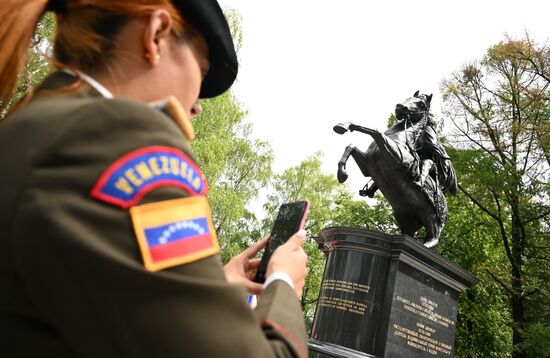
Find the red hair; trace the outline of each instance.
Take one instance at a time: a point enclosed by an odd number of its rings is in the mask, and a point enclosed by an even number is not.
[[[83,71],[104,66],[108,63],[110,56],[115,48],[115,37],[128,20],[134,17],[144,17],[149,15],[158,8],[164,8],[168,10],[174,20],[174,34],[179,37],[183,32],[183,19],[170,0],[49,0],[56,5],[63,7],[56,9],[57,19],[57,29],[54,48],[56,66],[75,65]],[[39,20],[50,4],[47,0],[1,0],[8,3],[2,5],[0,12],[0,77],[0,110],[5,107],[14,91],[19,73],[26,62],[27,51]]]

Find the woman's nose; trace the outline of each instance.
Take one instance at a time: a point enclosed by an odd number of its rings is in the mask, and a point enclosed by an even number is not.
[[[203,110],[199,100],[197,100],[194,104],[191,109],[191,113],[192,117],[193,117],[197,116],[201,114]]]

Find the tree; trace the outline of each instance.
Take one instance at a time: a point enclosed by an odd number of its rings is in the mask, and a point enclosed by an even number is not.
[[[547,265],[549,258],[549,247],[544,245],[548,226],[544,223],[550,212],[548,193],[549,163],[546,156],[548,147],[549,82],[533,69],[533,64],[527,59],[518,57],[517,48],[528,49],[535,44],[527,40],[514,41],[506,40],[490,48],[482,61],[469,63],[443,82],[445,107],[444,114],[451,119],[456,129],[451,141],[460,152],[463,162],[463,171],[459,181],[459,188],[469,200],[487,216],[496,227],[500,244],[506,259],[506,267],[486,271],[508,296],[512,323],[512,340],[515,347],[513,357],[524,357],[526,352],[522,349],[530,323],[527,305],[534,296],[547,297],[548,291],[537,288],[545,284],[540,265]]]
[[[454,263],[473,273],[479,280],[474,286],[461,294],[459,300],[454,354],[458,357],[502,357],[511,355],[512,332],[509,324],[510,318],[506,296],[499,285],[491,276],[489,272],[505,272],[507,268],[505,255],[501,248],[498,228],[491,222],[490,217],[469,200],[463,193],[448,198],[449,218],[441,237],[437,251]],[[453,159],[453,164],[461,180],[461,174],[467,171],[464,167],[468,162],[467,156],[460,152],[449,148],[448,153]]]
[[[541,45],[537,44],[530,36],[527,32],[523,40],[517,41],[507,36],[507,42],[510,49],[510,55],[517,60],[524,61],[526,62],[528,71],[542,78],[547,82],[550,82],[550,48],[547,44]]]
[[[243,121],[246,113],[230,92],[209,100],[203,101],[204,112],[194,122],[197,137],[192,144],[195,156],[209,184],[209,200],[211,204],[216,228],[222,248],[222,255],[224,262],[258,238],[258,224],[255,215],[247,210],[247,206],[256,198],[260,189],[266,186],[272,174],[271,165],[273,161],[272,149],[267,143],[251,139],[251,125]],[[256,231],[256,235],[251,234],[246,230]]]
[[[550,83],[550,48],[547,44],[543,45],[538,45],[526,32],[524,40],[518,41],[508,38],[508,43],[510,54],[515,60],[524,62],[526,65],[526,70],[544,82],[545,80],[547,87]],[[546,107],[546,120],[542,122],[543,129],[537,132],[538,136],[537,139],[545,155],[547,163],[550,163],[550,142],[548,135],[544,136],[542,134],[548,131],[550,113]],[[531,95],[538,95],[543,96],[543,100],[549,101],[548,90],[538,94],[534,93]]]
[[[335,205],[330,222],[330,226],[343,226],[363,228],[391,234],[399,234],[400,231],[393,215],[393,210],[387,201],[383,198],[381,194],[377,193],[374,201],[370,204],[364,200],[354,200],[352,195],[346,190],[342,188],[338,192],[334,200]]]

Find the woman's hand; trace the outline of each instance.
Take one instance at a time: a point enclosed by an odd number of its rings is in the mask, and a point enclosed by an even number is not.
[[[260,263],[261,259],[257,258],[253,258],[257,253],[265,247],[268,241],[269,237],[265,237],[251,246],[238,255],[233,257],[224,267],[224,272],[228,283],[244,285],[249,293],[259,295],[263,289],[263,285],[252,281]]]
[[[274,272],[283,272],[290,276],[294,284],[295,291],[298,297],[301,298],[306,276],[307,276],[307,262],[308,258],[302,246],[304,243],[306,234],[305,230],[300,230],[295,234],[284,244],[278,247],[274,252],[268,264],[267,273],[267,277]]]

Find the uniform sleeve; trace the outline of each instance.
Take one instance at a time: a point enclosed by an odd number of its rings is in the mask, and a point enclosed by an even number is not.
[[[245,288],[226,283],[218,254],[214,254],[153,272],[146,269],[129,212],[126,208],[94,197],[90,193],[107,169],[127,154],[153,147],[172,148],[189,156],[188,145],[176,126],[169,118],[145,106],[122,100],[102,100],[69,113],[62,129],[45,144],[26,179],[26,189],[23,193],[14,225],[16,243],[13,249],[18,268],[36,305],[79,357],[306,357],[306,335],[299,303],[292,289],[282,282],[271,284],[261,296],[256,312],[247,308]],[[142,193],[132,204],[155,203],[199,194],[166,180]]]

